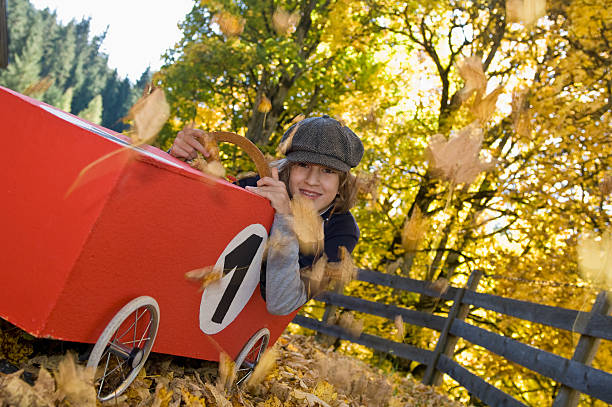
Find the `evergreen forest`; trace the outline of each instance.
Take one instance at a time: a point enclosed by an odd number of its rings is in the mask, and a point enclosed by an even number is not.
[[[119,77],[117,71],[109,68],[107,61],[109,57],[99,50],[105,35],[91,36],[89,20],[71,21],[65,25],[59,23],[56,14],[48,9],[38,11],[26,0],[8,0],[7,11],[9,45],[9,64],[7,69],[0,71],[0,85],[38,99],[95,123],[119,132],[126,130],[129,126],[123,121],[129,110],[141,94],[144,87],[150,80],[150,73],[147,69],[135,83],[131,83],[129,79]]]

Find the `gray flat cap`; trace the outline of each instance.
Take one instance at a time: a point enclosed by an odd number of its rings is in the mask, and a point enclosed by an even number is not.
[[[286,158],[292,162],[305,162],[322,165],[345,172],[358,165],[364,153],[364,147],[358,136],[350,129],[327,115],[320,117],[307,118],[291,126],[282,136],[281,143],[293,134],[292,141],[286,152]]]

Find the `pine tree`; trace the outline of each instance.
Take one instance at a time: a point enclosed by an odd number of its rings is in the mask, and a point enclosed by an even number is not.
[[[84,119],[96,124],[100,124],[102,120],[102,95],[96,95],[90,102],[86,108],[82,111],[78,113],[78,116]]]
[[[0,74],[0,84],[23,93],[29,86],[33,85],[40,80],[41,67],[40,63],[43,53],[43,21],[40,14],[32,14],[25,30],[13,30],[23,37],[18,37],[15,45],[11,39],[11,44],[9,45],[11,57],[11,62],[5,71]],[[18,7],[16,7],[18,12],[22,10]],[[8,18],[12,19],[12,12]],[[12,27],[11,23],[8,27]]]

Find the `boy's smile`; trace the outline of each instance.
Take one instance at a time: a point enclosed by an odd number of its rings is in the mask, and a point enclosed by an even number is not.
[[[291,167],[289,181],[289,188],[292,196],[298,194],[313,201],[314,207],[318,212],[328,207],[334,200],[338,192],[339,186],[339,176],[338,171],[321,165],[306,163],[298,163]]]

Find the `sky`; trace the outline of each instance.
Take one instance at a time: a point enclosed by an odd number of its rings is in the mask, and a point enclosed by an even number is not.
[[[55,10],[59,21],[64,25],[73,19],[79,21],[84,18],[91,17],[90,32],[95,35],[101,34],[108,28],[107,34],[100,50],[109,56],[108,66],[117,69],[121,77],[129,77],[132,82],[136,81],[149,65],[155,72],[162,64],[161,55],[182,37],[177,25],[192,8],[194,0],[172,0],[166,1],[132,0],[29,0],[35,8]]]

